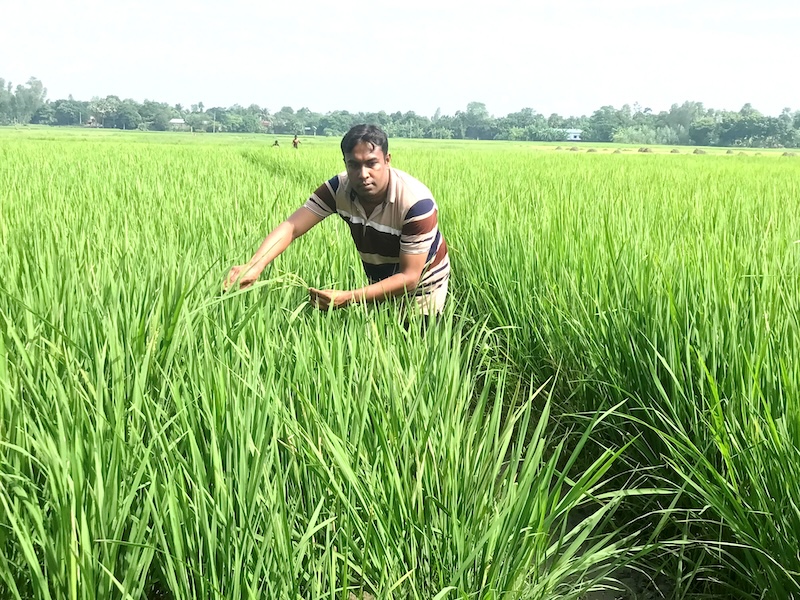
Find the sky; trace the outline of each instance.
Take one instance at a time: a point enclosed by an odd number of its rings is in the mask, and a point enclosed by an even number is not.
[[[765,114],[776,115],[785,107],[800,111],[800,78],[795,73],[800,50],[800,2],[796,0],[527,0],[396,0],[351,1],[145,0],[130,3],[95,0],[0,0],[0,77],[19,85],[33,76],[43,81],[51,100],[72,96],[83,101],[107,95],[188,105],[204,102],[205,107],[257,104],[274,112],[286,105],[324,113],[332,110],[405,112],[453,114],[473,101],[483,102],[491,115],[500,116],[528,107],[542,114],[588,115],[602,105],[638,104],[657,112],[687,100],[701,101],[710,108],[737,110],[748,102]]]

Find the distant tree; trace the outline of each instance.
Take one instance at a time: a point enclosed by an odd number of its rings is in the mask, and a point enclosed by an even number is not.
[[[522,141],[527,139],[527,133],[525,127],[519,127],[513,126],[500,133],[496,139],[504,139],[514,141]]]
[[[776,121],[778,143],[784,147],[795,147],[795,134],[791,109],[787,107],[783,109]]]
[[[559,129],[563,129],[568,128],[563,117],[562,117],[556,113],[552,113],[547,120],[547,124],[550,128]]]
[[[54,102],[54,114],[57,125],[66,126],[70,126],[79,125],[82,119],[81,108],[77,102],[67,99],[61,99]]]
[[[228,109],[221,107],[213,107],[206,110],[206,113],[209,117],[211,121],[211,132],[217,132],[224,131],[224,123],[227,121]]]
[[[710,146],[715,144],[717,139],[716,131],[717,127],[716,121],[710,117],[704,117],[692,122],[689,128],[689,138],[694,145],[701,146]]]
[[[437,125],[434,125],[426,130],[424,137],[434,139],[450,139],[454,136],[452,130],[446,127],[441,126]]]
[[[44,125],[57,125],[57,118],[55,112],[55,107],[52,103],[46,102],[33,114],[30,122],[32,123]]]
[[[452,139],[454,137],[453,121],[453,117],[445,115],[441,115],[436,121],[431,123],[426,132],[424,137],[438,139]]]
[[[14,117],[14,96],[12,90],[12,83],[0,78],[0,124],[10,123]]]
[[[430,126],[430,120],[425,117],[418,115],[412,110],[403,114],[395,123],[396,128],[395,133],[398,137],[415,138],[422,138]]]
[[[364,123],[377,125],[384,128],[392,124],[391,117],[384,111],[380,111],[378,112],[373,112],[365,113],[354,118],[354,120]]]
[[[532,141],[563,141],[565,137],[563,129],[550,127],[545,123],[536,123],[525,128],[525,139]]]
[[[124,129],[128,130],[137,129],[143,121],[142,117],[139,112],[139,108],[133,100],[127,99],[117,106],[114,116],[114,126],[119,129]]]
[[[591,118],[584,115],[579,117],[572,116],[563,118],[563,128],[574,129],[579,129],[587,133],[591,126]]]
[[[266,108],[262,108],[260,112],[259,111],[259,116],[262,122],[271,124],[271,116],[270,111]]]
[[[221,116],[221,123],[222,131],[237,132],[241,132],[243,125],[243,117],[235,111],[228,111]]]
[[[187,125],[194,131],[210,131],[212,128],[212,119],[204,113],[198,112],[192,112],[184,117],[186,125]]]
[[[265,129],[262,125],[260,117],[258,113],[251,113],[249,112],[242,116],[241,117],[241,122],[240,129],[237,131],[244,133],[263,133]]]
[[[668,112],[663,112],[658,115],[658,120],[657,125],[670,127],[677,131],[684,132],[679,142],[685,144],[690,143],[689,131],[692,124],[707,115],[707,111],[702,102],[690,101],[686,101],[681,104],[673,104]]]
[[[173,117],[175,110],[166,103],[153,101],[149,100],[145,100],[139,108],[139,112],[143,122],[149,130],[162,131],[168,130],[169,122]]]
[[[71,97],[49,102],[42,82],[31,77],[25,85],[15,86],[0,77],[0,124],[32,122],[49,125],[80,125],[91,117],[105,127],[163,130],[169,128],[169,120],[175,117],[185,118],[194,130],[244,132],[305,133],[309,131],[326,135],[340,136],[355,123],[375,123],[391,136],[408,137],[475,139],[543,140],[562,141],[564,129],[580,129],[586,141],[620,141],[643,144],[665,144],[730,145],[760,147],[800,147],[800,111],[785,109],[776,117],[763,115],[748,102],[738,111],[715,110],[695,101],[685,101],[657,114],[637,103],[616,108],[603,105],[590,116],[562,116],[554,112],[547,118],[528,107],[499,118],[492,117],[483,102],[469,102],[465,111],[458,111],[453,115],[443,115],[438,107],[431,119],[411,111],[352,113],[340,109],[323,115],[304,107],[296,111],[286,105],[273,115],[265,108],[252,104],[246,108],[238,104],[206,110],[203,103],[192,104],[188,113],[182,105],[145,100],[142,104],[130,99],[122,101],[116,96],[94,97],[89,101],[78,101]]]
[[[114,120],[116,112],[121,102],[117,96],[111,95],[104,98],[93,97],[89,105],[89,112],[102,127],[115,127]],[[106,119],[110,120],[106,124]]]
[[[717,124],[718,144],[724,146],[767,147],[780,145],[778,138],[780,129],[778,119],[766,117],[748,103],[744,105],[739,112],[729,112],[722,115]]]
[[[666,126],[656,127],[649,125],[636,125],[617,129],[613,134],[613,141],[619,143],[649,145],[674,145],[679,144],[679,133],[671,127]]]
[[[453,137],[457,139],[465,139],[467,135],[467,115],[462,111],[456,111],[455,115],[450,120],[450,126],[453,132]]]
[[[489,113],[485,103],[481,102],[473,101],[467,104],[466,112],[468,116],[478,121],[478,122],[483,121],[489,118]]]
[[[633,123],[631,111],[629,105],[624,105],[622,109],[618,110],[613,107],[606,105],[595,111],[589,121],[589,126],[584,138],[587,141],[607,142],[612,141],[614,132],[621,128],[630,127]]]
[[[297,134],[305,133],[305,129],[309,128],[313,131],[319,130],[319,123],[321,115],[315,113],[306,107],[302,107],[295,113],[295,126]]]
[[[463,131],[463,137],[474,139],[493,139],[497,133],[484,102],[473,102],[468,103],[466,111],[463,115],[464,126]]]
[[[297,123],[294,111],[290,106],[285,106],[272,115],[272,127],[275,133],[288,134],[293,133],[297,133]]]
[[[495,120],[496,125],[501,131],[515,128],[523,130],[531,126],[535,126],[539,128],[545,128],[549,127],[544,116],[537,113],[530,108],[524,108],[516,113],[509,113],[506,117],[500,118]],[[505,136],[509,139],[512,138]]]
[[[18,85],[14,97],[14,119],[20,123],[29,123],[36,112],[44,103],[46,95],[46,90],[43,86],[42,82],[34,77],[31,77],[25,86]]]
[[[320,118],[319,125],[320,130],[317,132],[329,136],[342,136],[355,122],[354,116],[347,111],[333,111]]]
[[[751,103],[745,103],[739,111],[739,115],[743,117],[757,116],[761,116],[761,113],[754,108]]]

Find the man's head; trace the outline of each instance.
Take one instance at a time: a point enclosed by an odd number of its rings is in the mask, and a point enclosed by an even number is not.
[[[381,202],[386,197],[389,181],[391,155],[388,152],[388,139],[385,133],[375,125],[361,125],[353,126],[342,139],[341,148],[349,180],[361,200]]]

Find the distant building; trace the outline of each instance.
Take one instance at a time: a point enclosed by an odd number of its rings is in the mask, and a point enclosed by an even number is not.
[[[578,129],[565,129],[561,131],[563,131],[565,135],[565,141],[581,141],[581,135],[584,130]]]
[[[184,119],[180,118],[173,118],[168,122],[170,130],[179,131],[185,131],[191,129],[186,123]]]

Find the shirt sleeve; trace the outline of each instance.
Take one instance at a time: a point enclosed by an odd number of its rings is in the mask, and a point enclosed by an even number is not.
[[[400,239],[400,252],[407,254],[420,254],[429,252],[438,232],[438,209],[433,199],[424,199],[416,202],[408,211],[404,219]]]
[[[304,205],[308,209],[315,214],[323,219],[336,212],[336,203],[335,198],[340,182],[338,174],[321,185],[317,189],[309,198]]]

